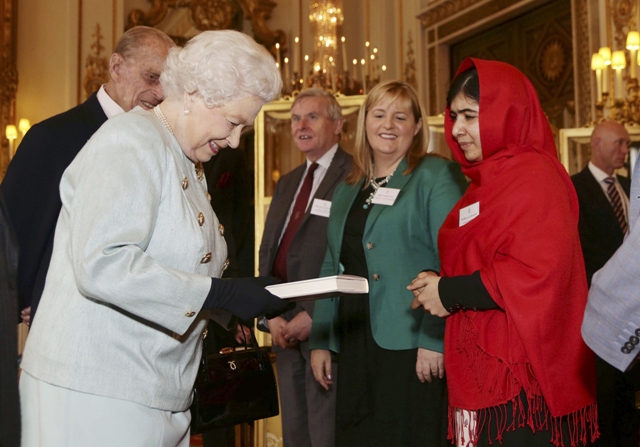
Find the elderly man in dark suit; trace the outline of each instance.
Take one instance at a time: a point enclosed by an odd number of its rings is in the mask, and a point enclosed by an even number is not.
[[[9,214],[15,227],[21,255],[18,270],[18,288],[19,302],[23,321],[27,323],[34,317],[42,294],[52,252],[55,228],[61,206],[61,201],[58,188],[64,171],[89,139],[108,118],[130,110],[137,106],[150,110],[164,99],[159,79],[168,52],[175,44],[167,35],[157,29],[146,27],[136,27],[129,30],[120,38],[110,59],[110,80],[82,104],[33,126],[25,136],[8,168],[0,189],[5,198]]]
[[[327,246],[327,226],[330,202],[335,188],[351,169],[352,157],[344,152],[338,145],[343,124],[340,106],[332,95],[320,89],[307,89],[297,96],[291,109],[293,138],[297,147],[307,158],[306,162],[281,178],[276,186],[267,217],[259,254],[260,276],[273,275],[284,281],[304,280],[318,277]],[[326,391],[315,381],[310,363],[308,340],[313,318],[313,302],[301,302],[291,311],[269,321],[268,326],[272,336],[279,380],[283,427],[283,441],[285,446],[306,447],[333,447],[335,430],[335,386]],[[337,369],[334,364],[332,369],[335,377]]]
[[[579,230],[587,274],[587,280],[590,285],[593,275],[604,266],[622,244],[629,225],[629,203],[630,179],[615,174],[615,170],[623,167],[629,150],[630,138],[628,131],[621,124],[606,121],[597,125],[591,135],[591,158],[587,167],[572,177],[578,196],[580,209]],[[635,408],[635,397],[637,386],[633,380],[632,373],[622,373],[598,356],[597,361],[598,416],[601,436],[596,445],[609,447],[626,446],[637,447],[640,422],[638,412]]]

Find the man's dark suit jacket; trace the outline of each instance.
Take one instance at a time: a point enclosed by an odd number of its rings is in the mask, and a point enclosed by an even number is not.
[[[623,242],[624,236],[615,216],[613,209],[605,193],[589,170],[586,166],[582,171],[571,177],[578,196],[580,209],[579,226],[579,231],[587,275],[588,284],[590,285],[593,274],[607,262]],[[630,189],[630,180],[624,177],[616,176],[628,198]]]
[[[20,310],[31,305],[31,319],[35,316],[38,304],[42,294],[52,252],[55,228],[61,207],[59,188],[62,175],[71,162],[89,139],[107,119],[94,92],[87,101],[65,112],[34,125],[25,136],[8,168],[0,189],[5,199],[10,217],[15,228],[20,252],[18,272],[18,289]]]
[[[287,277],[289,281],[318,278],[327,247],[327,230],[328,218],[309,214],[313,203],[312,199],[289,249],[287,256]],[[281,177],[276,186],[266,219],[259,255],[259,270],[260,276],[271,276],[280,238],[289,209],[306,168],[306,162],[289,173]],[[316,192],[314,198],[330,201],[335,188],[351,170],[353,158],[339,147],[330,166]],[[285,319],[290,320],[304,309],[313,317],[313,301],[305,301],[297,303],[294,309],[282,315]]]
[[[18,313],[17,306],[17,283],[16,279],[18,264],[18,249],[4,202],[0,193],[0,447],[18,447],[20,443],[20,412],[18,386],[17,322],[16,317]]]

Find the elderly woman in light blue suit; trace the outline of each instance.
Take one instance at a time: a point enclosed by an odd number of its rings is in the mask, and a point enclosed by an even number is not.
[[[337,385],[336,447],[361,445],[376,446],[395,445],[423,447],[445,445],[446,411],[443,354],[444,321],[409,308],[414,295],[405,288],[422,269],[439,270],[437,237],[440,226],[467,186],[457,164],[427,153],[428,130],[424,112],[413,88],[405,83],[390,81],[373,88],[360,110],[353,171],[334,191],[328,228],[328,247],[321,275],[354,274],[369,278],[369,296],[336,298],[316,302],[310,342],[312,366],[316,380],[325,387]],[[341,378],[334,384],[331,379],[331,352],[337,357]]]
[[[30,331],[22,363],[21,400],[23,415],[22,446],[142,446],[185,447],[189,446],[190,402],[201,351],[201,339],[211,312],[222,309],[243,318],[283,311],[282,301],[264,290],[265,282],[258,279],[220,280],[227,254],[222,228],[210,206],[202,165],[224,147],[237,147],[242,130],[252,124],[262,105],[274,99],[282,85],[273,58],[249,37],[235,31],[209,31],[196,36],[183,48],[171,49],[161,80],[167,100],[151,111],[138,108],[110,120],[97,131],[63,175],[60,190],[63,204],[56,230],[54,250],[39,311]]]

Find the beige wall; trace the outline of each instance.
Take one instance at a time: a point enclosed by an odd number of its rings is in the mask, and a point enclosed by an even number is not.
[[[90,0],[19,0],[18,5],[18,49],[17,64],[19,79],[16,103],[16,118],[28,118],[32,124],[69,109],[85,99],[81,85],[85,72],[86,57],[92,53],[91,46],[95,39],[96,25],[100,25],[102,37],[101,43],[104,48],[100,55],[108,57],[112,51],[114,41],[121,33],[114,33],[114,29],[122,30],[122,0],[102,1]],[[78,18],[82,12],[82,21]]]
[[[18,5],[18,45],[17,62],[19,79],[16,106],[16,117],[29,119],[34,123],[67,109],[76,104],[77,67],[76,61],[78,25],[78,0],[19,0]]]

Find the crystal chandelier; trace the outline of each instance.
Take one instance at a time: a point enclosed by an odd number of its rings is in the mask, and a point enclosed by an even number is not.
[[[338,27],[343,24],[344,20],[341,0],[316,0],[311,3],[309,19],[312,25],[314,36],[314,71],[321,71],[325,72],[331,70],[335,65],[337,58],[338,48],[337,44],[338,38]]]
[[[339,37],[339,31],[344,22],[343,8],[342,0],[311,0],[309,18],[313,34],[313,56],[306,55],[302,58],[298,36],[294,40],[293,65],[288,58],[284,58],[283,81],[284,79],[283,94],[290,95],[305,88],[314,87],[322,88],[335,94],[352,95],[366,94],[367,90],[371,88],[380,81],[381,74],[386,70],[386,66],[379,67],[380,56],[376,47],[370,50],[370,44],[366,41],[366,58],[354,59],[353,66],[349,66],[346,51],[345,36]],[[289,65],[293,66],[293,74],[290,70]],[[277,59],[280,65],[279,52]],[[275,50],[280,51],[277,45]]]

